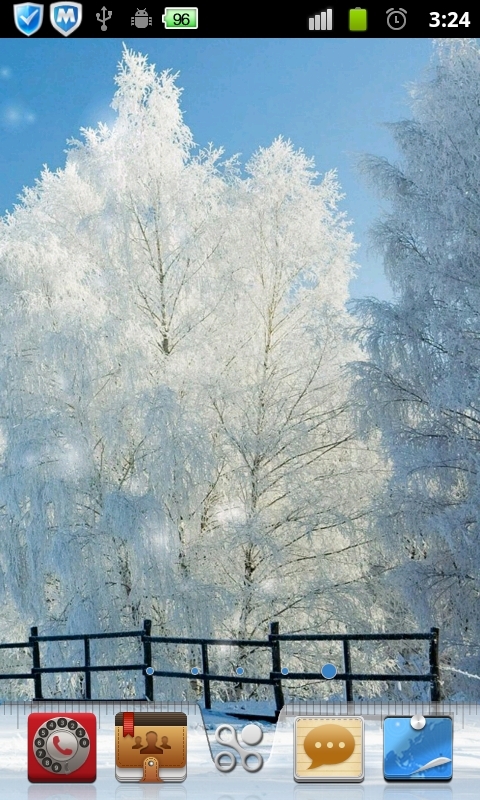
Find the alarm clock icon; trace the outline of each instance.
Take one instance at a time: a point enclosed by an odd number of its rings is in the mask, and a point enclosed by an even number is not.
[[[31,782],[89,783],[96,780],[96,718],[94,714],[70,712],[65,714],[31,713],[28,719],[28,777]]]
[[[406,17],[407,11],[401,8],[399,9],[395,9],[391,8],[386,11],[387,17],[386,21],[389,28],[396,31],[402,30],[405,27],[407,19]]]

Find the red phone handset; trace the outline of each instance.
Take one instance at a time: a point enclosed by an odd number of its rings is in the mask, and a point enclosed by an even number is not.
[[[61,748],[59,743],[60,741],[60,737],[56,735],[55,735],[52,740],[54,746],[61,754],[66,756],[68,755],[72,755],[72,750],[68,748],[64,749]]]

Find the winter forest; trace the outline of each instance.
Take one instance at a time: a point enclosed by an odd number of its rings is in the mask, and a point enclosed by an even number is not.
[[[70,143],[64,168],[54,172],[47,168],[0,224],[1,337],[0,360],[0,546],[1,642],[25,641],[30,624],[47,634],[134,630],[150,617],[155,635],[263,639],[273,619],[288,633],[423,632],[439,626],[443,696],[462,700],[480,697],[479,531],[480,520],[480,50],[476,40],[457,39],[436,46],[429,75],[410,90],[411,118],[389,125],[399,155],[396,163],[366,155],[359,164],[366,192],[377,192],[385,209],[372,234],[394,292],[394,301],[348,299],[356,248],[335,170],[319,176],[309,155],[280,136],[245,163],[213,146],[200,150],[182,117],[181,90],[172,71],[159,72],[145,56],[125,48],[116,78],[115,123],[82,130]],[[355,671],[421,672],[429,669],[424,642],[367,643],[351,652]],[[319,660],[342,664],[339,644],[301,645],[285,644],[290,671],[318,670]],[[270,669],[265,651],[217,649],[210,666],[224,672],[240,665],[253,674]],[[372,684],[356,684],[357,697],[427,698],[423,684]],[[199,660],[194,648],[165,646],[156,650],[163,669],[188,669]],[[102,674],[92,679],[106,697],[139,692],[132,674]],[[93,663],[135,663],[135,645],[96,645]],[[168,679],[157,685],[157,698],[195,698],[199,686]],[[81,674],[44,678],[51,694],[81,692]],[[330,696],[332,685],[284,682],[290,697]],[[53,664],[83,658],[80,647],[50,644]],[[215,685],[217,699],[239,698],[239,686]],[[5,649],[1,672],[23,665],[21,657]],[[247,685],[242,697],[270,697],[270,689]],[[26,692],[21,682],[8,689],[13,698]]]

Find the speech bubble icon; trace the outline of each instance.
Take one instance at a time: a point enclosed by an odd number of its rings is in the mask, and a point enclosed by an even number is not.
[[[334,724],[325,724],[312,729],[306,736],[303,744],[305,752],[312,762],[308,769],[314,769],[325,764],[338,764],[347,760],[352,754],[355,748],[355,739],[351,732],[345,727]]]

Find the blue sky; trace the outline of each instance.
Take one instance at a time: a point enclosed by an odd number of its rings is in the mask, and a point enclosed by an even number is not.
[[[362,152],[374,153],[395,160],[397,156],[388,133],[380,124],[409,116],[407,85],[421,77],[430,60],[433,45],[429,39],[170,39],[125,39],[126,46],[147,54],[159,71],[168,68],[180,73],[177,84],[183,87],[182,107],[197,144],[203,146],[210,142],[225,148],[226,156],[241,152],[243,162],[260,146],[267,146],[280,134],[314,158],[319,173],[335,168],[345,197],[342,207],[354,224],[353,229],[359,248],[355,257],[360,269],[351,286],[351,297],[374,296],[390,300],[391,292],[378,257],[368,247],[368,228],[382,210],[381,203],[355,171],[355,157]],[[66,139],[78,135],[80,127],[114,119],[109,105],[115,89],[113,81],[121,55],[123,41],[116,39],[22,39],[3,39],[0,57],[0,214],[13,207],[23,186],[31,186],[45,163],[52,169],[64,166]]]

